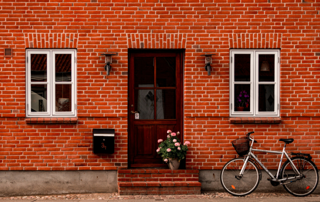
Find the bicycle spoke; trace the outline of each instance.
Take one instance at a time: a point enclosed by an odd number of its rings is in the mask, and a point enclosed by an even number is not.
[[[225,189],[225,190],[234,195],[241,196],[246,195],[250,193],[258,186],[259,180],[259,176],[257,167],[251,162],[250,161],[248,162],[246,167],[242,176],[238,177],[244,163],[243,159],[233,159],[226,164],[222,170],[220,177],[220,178],[222,185]]]
[[[292,159],[292,163],[297,169],[300,173],[299,178],[297,180],[291,179],[288,181],[292,180],[292,182],[287,184],[283,185],[286,190],[290,193],[296,196],[305,196],[310,194],[314,191],[317,186],[318,182],[318,171],[315,165],[310,161],[306,159],[298,157]],[[287,161],[283,166],[282,172],[282,176],[283,178],[292,177],[289,175],[296,175],[298,178],[298,174],[295,174],[295,169],[294,171],[293,167],[289,161]],[[300,176],[301,174],[302,176],[301,178]]]

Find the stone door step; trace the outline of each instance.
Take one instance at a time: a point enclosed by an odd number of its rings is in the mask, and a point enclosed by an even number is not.
[[[201,194],[201,184],[199,181],[199,170],[174,170],[174,171],[167,169],[122,169],[118,171],[118,193],[121,195],[160,195],[195,194]]]

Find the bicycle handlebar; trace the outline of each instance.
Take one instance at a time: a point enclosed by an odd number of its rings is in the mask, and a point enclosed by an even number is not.
[[[249,139],[254,141],[254,143],[257,143],[257,141],[251,138],[250,139],[250,135],[254,133],[254,131],[247,133],[247,135],[246,135]]]
[[[247,136],[250,137],[250,135],[254,133],[254,131],[247,133]]]

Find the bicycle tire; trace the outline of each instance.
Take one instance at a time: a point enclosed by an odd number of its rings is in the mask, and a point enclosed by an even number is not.
[[[284,182],[289,184],[283,184],[283,187],[291,194],[295,196],[301,197],[306,196],[312,193],[317,187],[319,179],[318,172],[318,170],[315,164],[311,161],[305,158],[301,157],[295,157],[291,159],[291,160],[299,171],[299,172],[305,176],[302,179],[294,180],[291,182]],[[287,160],[283,165],[281,171],[281,175],[282,179],[284,179],[290,176],[292,176],[296,175],[292,168],[292,166],[289,160]]]
[[[245,170],[243,176],[239,179],[235,176],[238,176],[244,163],[244,159],[242,158],[235,158],[226,163],[221,171],[220,177],[220,181],[224,189],[229,193],[235,196],[244,196],[249,194],[253,192],[257,187],[259,183],[260,179],[259,171],[258,167],[251,161],[249,159]]]

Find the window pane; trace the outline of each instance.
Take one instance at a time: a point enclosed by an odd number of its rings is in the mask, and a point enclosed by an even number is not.
[[[156,103],[157,109],[156,114],[157,112],[157,119],[175,119],[176,117],[176,105],[175,90],[157,90]]]
[[[234,68],[235,76],[235,81],[250,81],[250,54],[235,54],[235,64]]]
[[[261,84],[263,85],[259,85],[259,103],[258,108],[259,106],[259,111],[274,111],[274,103],[275,99],[274,94],[274,85],[269,85]]]
[[[137,87],[142,87],[146,85],[149,87],[153,87],[154,85],[154,74],[153,57],[135,57],[134,60],[134,86]]]
[[[55,81],[59,82],[60,81],[71,81],[71,54],[56,54],[55,57]]]
[[[43,81],[47,81],[47,55],[45,54],[31,54],[31,81],[35,81],[38,82]]]
[[[55,104],[55,108],[57,112],[70,112],[71,110],[72,97],[71,84],[57,84],[56,87],[56,91],[55,93],[56,97]]]
[[[157,57],[156,60],[156,74],[157,87],[175,87],[176,85],[176,68],[175,70],[176,64],[176,58],[174,57]]]
[[[235,111],[250,111],[250,84],[235,84],[235,96],[234,94],[235,101],[234,99],[235,107]]]
[[[31,112],[46,112],[47,110],[47,85],[32,84],[31,87]]]
[[[275,67],[274,68],[275,60],[275,55],[271,54],[267,55],[263,54],[265,55],[259,55],[259,81],[274,81]]]
[[[137,111],[139,114],[139,119],[154,119],[154,90],[135,90],[135,104],[136,102],[135,111]]]

